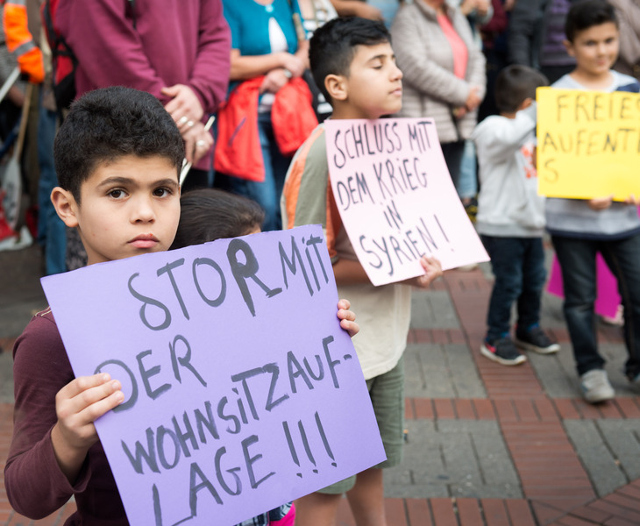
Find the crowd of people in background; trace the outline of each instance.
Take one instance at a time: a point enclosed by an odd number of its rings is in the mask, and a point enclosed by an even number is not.
[[[183,188],[216,187],[255,199],[265,210],[264,230],[281,229],[279,202],[285,175],[293,153],[313,126],[304,121],[289,135],[290,145],[283,153],[281,121],[291,128],[303,112],[282,113],[296,98],[296,78],[312,91],[314,114],[320,123],[331,114],[331,108],[311,78],[308,67],[308,39],[316,28],[338,16],[356,16],[383,21],[391,31],[396,58],[404,76],[403,117],[429,116],[435,120],[449,172],[463,202],[473,217],[476,210],[478,187],[477,156],[470,136],[476,124],[488,116],[498,114],[494,98],[495,79],[500,70],[510,64],[526,65],[541,71],[552,84],[576,65],[565,46],[564,21],[572,0],[278,0],[198,0],[176,7],[173,2],[126,1],[120,2],[60,2],[54,25],[76,56],[75,88],[77,97],[88,90],[113,85],[126,85],[147,91],[159,98],[175,118],[185,141],[188,160],[194,161]],[[22,168],[26,197],[26,218],[39,244],[45,247],[47,275],[82,266],[86,258],[74,232],[66,232],[47,201],[56,180],[51,154],[56,122],[66,108],[56,108],[51,91],[51,57],[41,23],[42,0],[7,0],[4,7],[13,18],[17,8],[24,11],[25,28],[17,55],[11,52],[11,37],[0,48],[0,81],[6,81],[17,60],[36,89],[30,92],[29,126],[22,155]],[[612,0],[620,19],[620,52],[615,69],[639,78],[640,72],[640,3],[636,0]],[[251,118],[251,139],[236,141],[216,158],[212,141],[220,128],[220,107],[250,105],[252,113],[226,108],[236,119]],[[19,118],[25,102],[25,81],[19,81],[7,94],[0,106],[0,139],[6,140]],[[24,41],[30,37],[35,48],[23,57]],[[211,131],[203,129],[210,115],[219,116]],[[5,17],[5,27],[16,33],[17,21]],[[42,70],[33,75],[34,64]],[[4,237],[15,233],[5,230]]]
[[[640,0],[434,0],[59,0],[52,28],[73,52],[75,97],[100,88],[124,86],[148,93],[160,101],[167,113],[180,135],[186,152],[181,174],[183,201],[191,213],[200,211],[193,202],[213,202],[212,207],[246,209],[251,221],[236,231],[188,236],[176,240],[177,246],[228,236],[322,222],[340,294],[349,298],[366,321],[355,343],[387,450],[388,462],[298,501],[298,524],[333,524],[339,495],[347,491],[352,509],[362,524],[385,524],[370,515],[383,513],[381,467],[397,464],[401,456],[403,363],[411,306],[410,286],[425,288],[442,273],[438,259],[422,256],[424,275],[403,283],[372,287],[340,223],[330,190],[323,121],[328,118],[430,117],[435,121],[442,151],[454,186],[490,255],[495,278],[487,320],[487,334],[479,350],[487,358],[507,366],[526,362],[525,350],[551,355],[561,348],[540,328],[540,301],[546,277],[543,237],[548,230],[561,268],[565,289],[564,309],[583,395],[588,402],[599,403],[614,398],[597,345],[594,327],[595,255],[600,252],[618,280],[624,308],[624,334],[629,357],[624,371],[633,385],[640,385],[640,241],[639,199],[631,195],[624,203],[605,196],[589,200],[545,199],[537,197],[535,167],[536,88],[544,86],[577,90],[640,92]],[[69,110],[52,91],[58,53],[49,53],[39,12],[48,0],[4,0],[5,45],[0,48],[0,82],[18,65],[24,79],[10,88],[0,106],[0,139],[6,142],[20,124],[27,129],[21,164],[26,206],[21,220],[43,248],[46,275],[86,265],[87,239],[63,225],[48,197],[60,191],[53,161],[55,131]],[[20,237],[0,211],[0,243]],[[115,153],[96,153],[97,162],[108,163]],[[517,316],[515,331],[510,321],[514,302]],[[198,212],[192,221],[205,221]]]

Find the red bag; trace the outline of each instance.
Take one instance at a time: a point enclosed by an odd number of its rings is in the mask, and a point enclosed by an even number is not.
[[[318,120],[312,105],[312,94],[306,82],[301,78],[294,78],[276,93],[275,99],[272,109],[272,120],[274,135],[280,152],[286,156],[292,156],[304,142],[318,125]]]
[[[218,114],[218,136],[215,148],[214,167],[216,171],[243,179],[260,182],[264,181],[265,175],[264,162],[261,149],[258,128],[258,116],[259,90],[264,78],[261,76],[241,83],[231,93],[227,101]],[[293,155],[319,123],[311,105],[312,95],[305,81],[299,77],[291,80],[276,93],[271,112],[271,119],[276,143],[281,153],[286,156]]]
[[[214,160],[214,167],[217,172],[236,177],[253,181],[262,182],[265,178],[264,163],[258,133],[258,109],[259,89],[264,76],[240,83],[230,94],[226,102],[218,112],[218,135],[215,147]]]

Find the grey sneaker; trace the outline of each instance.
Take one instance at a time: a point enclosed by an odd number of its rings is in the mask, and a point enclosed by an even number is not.
[[[608,379],[606,371],[602,369],[593,369],[580,376],[581,388],[583,392],[583,396],[586,401],[593,404],[613,399],[615,395],[615,393]]]

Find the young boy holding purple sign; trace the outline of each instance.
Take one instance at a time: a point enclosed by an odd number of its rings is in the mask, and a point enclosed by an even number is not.
[[[364,315],[364,329],[354,342],[367,384],[387,457],[386,461],[355,476],[296,501],[296,524],[300,526],[331,526],[335,524],[337,509],[342,493],[346,493],[358,525],[385,526],[382,468],[397,465],[401,460],[403,443],[404,387],[403,356],[409,328],[411,304],[411,285],[424,288],[443,273],[440,264],[435,258],[423,256],[421,261],[425,274],[406,282],[374,287],[358,259],[341,221],[330,184],[324,128],[321,124],[297,152],[287,176],[281,204],[284,226],[290,228],[301,225],[319,223],[323,225],[339,293],[348,293],[351,300]],[[375,119],[398,112],[402,104],[402,73],[396,65],[389,34],[383,23],[357,18],[339,18],[330,21],[316,31],[310,43],[310,64],[315,81],[333,108],[332,119]]]
[[[178,128],[160,102],[150,94],[128,88],[114,87],[87,93],[73,105],[55,140],[54,154],[61,187],[54,188],[51,198],[58,214],[67,226],[77,228],[88,255],[88,265],[168,250],[174,240],[180,217],[180,188],[178,181],[184,155],[184,145]],[[120,382],[103,373],[85,377],[75,377],[50,308],[35,315],[14,346],[15,411],[13,436],[5,469],[5,485],[10,503],[17,512],[35,520],[48,516],[74,497],[78,509],[64,524],[127,525],[128,521],[114,478],[93,422],[125,401]],[[338,313],[342,326],[352,334],[357,331],[352,312],[341,307]]]

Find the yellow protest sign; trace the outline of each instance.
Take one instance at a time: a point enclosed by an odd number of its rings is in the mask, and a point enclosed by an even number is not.
[[[537,165],[540,196],[586,199],[614,195],[614,199],[622,201],[631,195],[640,196],[640,94],[625,92],[602,93],[593,91],[564,90],[545,87],[537,89],[538,112],[537,135]]]

